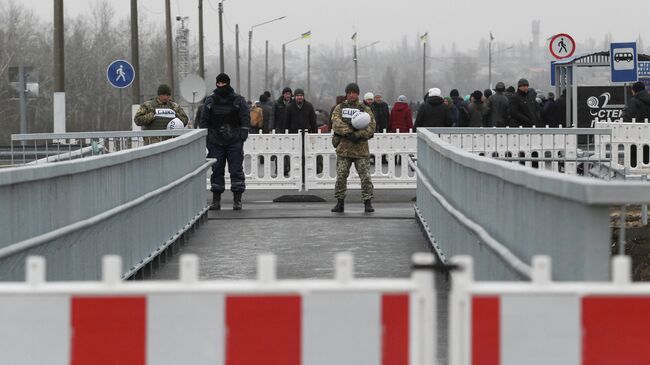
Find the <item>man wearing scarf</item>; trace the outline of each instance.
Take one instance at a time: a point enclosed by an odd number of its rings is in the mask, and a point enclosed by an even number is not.
[[[234,195],[233,210],[242,210],[242,195],[245,190],[245,177],[243,169],[244,154],[243,145],[248,137],[250,125],[250,111],[245,99],[236,93],[230,85],[230,77],[223,73],[216,77],[216,88],[211,96],[206,98],[201,115],[200,128],[208,128],[207,144],[208,158],[216,158],[217,162],[212,166],[211,187],[213,198],[210,210],[220,210],[221,195],[225,190],[225,165],[227,160],[231,183],[231,190]]]

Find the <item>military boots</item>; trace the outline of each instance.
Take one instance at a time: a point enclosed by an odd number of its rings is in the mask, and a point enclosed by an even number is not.
[[[211,204],[209,208],[209,210],[213,210],[213,211],[217,210],[217,211],[221,209],[221,193],[213,192],[213,199]]]
[[[372,205],[370,200],[365,200],[364,203],[364,209],[366,213],[371,213],[375,211]]]
[[[332,208],[331,212],[339,213],[343,213],[344,211],[344,200],[342,199],[338,199],[336,206],[333,208]]]
[[[236,192],[235,194],[234,192],[233,210],[237,211],[242,210],[242,193],[240,192]]]

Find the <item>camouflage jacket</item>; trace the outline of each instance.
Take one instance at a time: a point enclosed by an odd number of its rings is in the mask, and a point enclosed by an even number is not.
[[[376,124],[374,116],[370,108],[358,101],[351,103],[346,101],[336,106],[332,114],[333,128],[334,134],[333,138],[340,138],[340,142],[336,147],[337,156],[352,158],[365,158],[369,157],[369,151],[368,140],[373,138]],[[371,122],[364,130],[356,130],[350,123],[350,119],[343,116],[343,109],[350,108],[366,111],[371,117]]]
[[[180,105],[172,101],[165,104],[161,103],[158,98],[150,100],[141,105],[134,118],[135,124],[142,127],[143,130],[162,130],[166,129],[168,122],[175,118],[179,118],[187,127],[188,117]]]

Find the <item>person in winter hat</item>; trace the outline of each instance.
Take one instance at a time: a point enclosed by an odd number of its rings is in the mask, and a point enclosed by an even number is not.
[[[412,111],[409,106],[408,101],[406,96],[400,95],[397,100],[394,104],[392,110],[390,114],[389,129],[390,133],[407,133],[413,129],[413,120]]]

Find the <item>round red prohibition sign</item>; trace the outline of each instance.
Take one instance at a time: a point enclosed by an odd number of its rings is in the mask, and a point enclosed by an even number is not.
[[[550,40],[549,48],[551,55],[557,59],[563,59],[568,58],[574,55],[576,48],[576,44],[574,39],[569,35],[564,33],[560,33],[552,37],[551,42]]]

